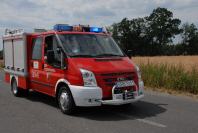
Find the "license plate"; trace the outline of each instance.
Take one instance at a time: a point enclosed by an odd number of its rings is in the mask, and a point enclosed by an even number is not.
[[[132,91],[127,91],[129,92],[125,92],[125,97],[123,98],[127,100],[128,99],[133,99],[134,97],[134,92]]]
[[[116,87],[120,88],[123,87],[134,86],[134,81],[132,80],[128,80],[130,81],[120,81],[116,83]]]
[[[114,100],[119,100],[123,99],[123,94],[114,94],[113,97]]]

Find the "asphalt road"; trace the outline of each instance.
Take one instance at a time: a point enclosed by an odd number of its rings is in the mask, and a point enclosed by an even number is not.
[[[90,108],[79,108],[77,113],[73,116],[68,116],[61,113],[57,107],[55,103],[53,98],[32,91],[28,97],[17,98],[12,95],[10,91],[10,85],[3,83],[3,74],[4,73],[0,72],[0,133],[146,133],[198,133],[198,101],[190,98],[184,97],[178,97],[160,93],[150,92],[146,92],[145,98],[141,101],[131,105],[127,107],[107,106]]]

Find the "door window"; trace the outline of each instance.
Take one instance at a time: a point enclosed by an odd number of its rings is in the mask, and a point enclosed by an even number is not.
[[[49,36],[48,35],[45,39],[45,49],[44,53],[45,55],[45,59],[47,59],[47,52],[49,51],[53,51],[54,54],[52,55],[54,55],[53,60],[54,58],[53,62],[49,63],[51,64],[48,63],[48,64],[58,68],[62,67],[61,66],[61,53],[58,53],[57,49],[58,47],[58,43],[55,36],[53,35]]]
[[[43,41],[42,37],[37,38],[33,39],[33,45],[32,58],[34,60],[41,60],[42,56],[42,39]]]

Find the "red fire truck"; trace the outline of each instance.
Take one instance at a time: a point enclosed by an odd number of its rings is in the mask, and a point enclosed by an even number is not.
[[[120,49],[109,33],[103,28],[78,25],[79,26],[71,26],[64,24],[56,24],[52,30],[45,31],[41,30],[38,32],[30,33],[26,33],[21,30],[9,30],[7,29],[3,38],[5,73],[5,81],[10,83],[12,93],[16,96],[20,96],[26,94],[30,90],[31,90],[46,94],[55,98],[62,112],[66,114],[72,114],[76,106],[82,107],[108,105],[118,105],[129,104],[137,101],[144,97],[143,91],[144,85],[141,76],[140,70]]]

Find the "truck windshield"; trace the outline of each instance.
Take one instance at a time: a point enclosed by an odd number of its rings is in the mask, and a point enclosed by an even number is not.
[[[61,40],[66,51],[68,56],[73,57],[107,57],[116,56],[120,57],[125,56],[118,46],[112,38],[113,37],[103,35],[83,34],[61,34],[63,35],[59,35],[60,39]]]

